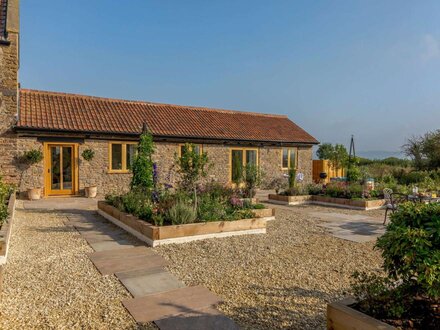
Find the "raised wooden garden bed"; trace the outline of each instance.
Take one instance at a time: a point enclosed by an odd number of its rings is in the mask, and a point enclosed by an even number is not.
[[[345,299],[327,305],[327,329],[332,330],[378,330],[376,329],[385,330],[397,329],[392,326],[349,307],[354,303],[354,299]]]
[[[257,217],[253,219],[246,219],[230,221],[224,221],[208,222],[178,225],[155,226],[134,216],[120,211],[116,208],[103,201],[98,201],[98,213],[113,223],[129,232],[149,245],[154,247],[165,244],[180,243],[209,238],[230,236],[248,234],[255,234],[266,233],[266,222],[275,219],[275,209],[259,209],[253,210]]]
[[[1,227],[0,232],[0,291],[1,293],[2,285],[3,273],[3,269],[7,261],[8,251],[11,234],[12,227],[14,216],[15,211],[16,195],[15,190],[11,195],[8,202],[8,216],[6,220]]]
[[[282,195],[268,194],[269,202],[278,204],[291,205],[297,205],[312,204],[329,206],[352,209],[367,210],[379,209],[383,207],[386,203],[386,201],[382,199],[374,200],[356,200],[315,195],[293,196],[286,196]]]

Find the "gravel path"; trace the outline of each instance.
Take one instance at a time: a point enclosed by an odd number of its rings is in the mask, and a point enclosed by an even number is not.
[[[276,328],[305,329],[324,329],[326,322],[325,314],[327,302],[340,298],[349,287],[350,275],[356,270],[368,270],[380,268],[381,258],[378,252],[372,249],[374,243],[355,243],[331,237],[321,228],[316,225],[317,220],[310,216],[309,212],[324,211],[375,216],[383,216],[383,211],[373,211],[369,212],[333,209],[317,206],[301,206],[286,210],[277,210],[277,220],[268,223],[267,235],[253,235],[201,241],[184,244],[158,247],[157,251],[170,261],[169,269],[188,285],[203,285],[222,297],[226,301],[218,308],[232,318],[245,329],[272,329]]]
[[[120,329],[140,329],[122,305],[121,300],[131,296],[114,276],[101,276],[85,254],[94,251],[73,228],[66,227],[62,220],[66,218],[60,213],[40,211],[17,210],[7,266],[5,270],[2,297],[0,301],[0,329]],[[145,328],[152,327],[146,324]]]

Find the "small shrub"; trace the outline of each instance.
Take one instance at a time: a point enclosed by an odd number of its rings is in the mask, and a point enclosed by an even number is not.
[[[309,195],[318,195],[322,194],[323,190],[323,186],[320,184],[314,184],[312,183],[307,185],[307,191]]]
[[[264,204],[255,204],[251,206],[253,207],[251,208],[256,209],[264,209],[266,208]]]
[[[168,217],[173,225],[185,224],[194,223],[197,217],[196,211],[194,210],[193,206],[182,200],[178,200],[168,211]]]
[[[342,182],[332,182],[328,184],[327,184],[325,188],[325,195],[332,197],[339,198],[345,198],[346,196],[346,184]]]
[[[32,149],[23,153],[22,157],[22,161],[27,164],[30,165],[36,164],[42,161],[43,157],[43,155],[42,151],[36,149]]]
[[[81,156],[82,154],[83,159],[87,161],[91,161],[94,157],[95,156],[95,152],[91,149],[86,149],[82,152]]]
[[[401,280],[405,283],[417,288],[419,293],[425,294],[433,299],[440,299],[440,204],[433,203],[429,204],[406,203],[400,207],[398,211],[392,214],[390,222],[384,235],[378,239],[376,247],[382,251],[382,255],[384,259],[384,268],[392,278]]]
[[[152,156],[154,152],[154,147],[153,138],[151,134],[146,130],[141,136],[136,155],[131,166],[133,174],[131,182],[131,189],[141,189],[147,191],[152,191],[154,188],[154,173]]]

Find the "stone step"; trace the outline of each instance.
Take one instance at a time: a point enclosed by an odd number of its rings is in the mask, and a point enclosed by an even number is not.
[[[142,297],[150,294],[169,291],[184,287],[186,286],[174,276],[162,267],[157,268],[136,270],[132,271],[115,273],[116,276],[134,297]]]
[[[210,329],[221,330],[235,330],[239,329],[235,322],[214,308],[211,307],[207,308],[163,319],[154,321],[155,324],[162,330],[206,330]]]
[[[199,310],[213,306],[221,302],[221,299],[202,286],[196,286],[194,287],[187,287],[161,293],[152,294],[138,298],[124,300],[122,302],[125,307],[137,322],[151,322],[187,313],[191,313]]]
[[[150,269],[165,266],[167,262],[161,256],[157,255],[152,255],[148,256],[143,255],[124,257],[114,258],[91,260],[102,275],[107,275],[127,271],[145,269]],[[109,243],[115,243],[113,242],[102,242],[96,244]]]
[[[158,254],[151,249],[144,246],[138,246],[138,247],[122,249],[115,251],[105,251],[89,253],[88,256],[92,261],[96,260],[111,259],[124,258],[134,256],[138,256],[143,255],[147,257],[152,255],[156,255]]]

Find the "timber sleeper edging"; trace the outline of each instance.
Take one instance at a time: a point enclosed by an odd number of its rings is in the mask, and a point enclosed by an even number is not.
[[[277,195],[273,194],[268,194],[268,200],[270,203],[286,205],[302,205],[311,204],[343,208],[361,210],[369,210],[380,209],[384,207],[386,203],[386,201],[382,199],[372,200],[356,200],[341,198],[337,198],[326,196],[314,195],[292,196]]]
[[[180,243],[209,238],[224,237],[248,234],[259,234],[266,233],[266,222],[275,219],[275,209],[260,209],[252,210],[256,213],[256,218],[230,221],[225,221],[205,222],[179,225],[157,226],[140,219],[135,216],[123,212],[103,201],[98,201],[98,213],[116,225],[122,228],[144,242],[153,247],[165,244]]]

